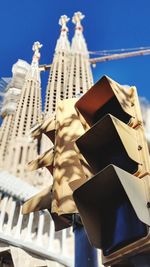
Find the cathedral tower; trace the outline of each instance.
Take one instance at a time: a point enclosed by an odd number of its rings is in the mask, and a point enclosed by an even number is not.
[[[3,168],[6,154],[6,150],[8,145],[11,133],[14,116],[16,109],[17,103],[20,97],[21,91],[22,88],[25,80],[26,75],[30,65],[25,61],[19,59],[13,66],[12,68],[12,72],[13,76],[11,80],[6,88],[4,96],[4,101],[2,105],[1,116],[2,114],[3,120],[0,130],[0,167]]]
[[[5,168],[9,170],[13,174],[27,180],[30,176],[26,170],[26,163],[28,162],[37,155],[37,143],[29,137],[29,133],[32,126],[37,123],[40,119],[42,114],[41,105],[41,86],[39,70],[39,64],[40,54],[39,49],[43,46],[39,42],[35,42],[32,48],[34,53],[31,65],[25,79],[25,82],[22,89],[20,99],[18,103],[14,118],[13,125],[11,130],[10,141],[10,145],[8,146],[6,158],[5,163]]]
[[[81,12],[75,12],[72,21],[75,25],[75,33],[72,39],[71,50],[71,58],[70,67],[68,71],[68,77],[69,77],[65,94],[65,98],[70,98],[74,97],[79,96],[87,91],[93,84],[93,79],[90,65],[89,60],[89,55],[87,47],[86,42],[83,35],[83,28],[81,24],[81,20],[85,17],[84,16]]]
[[[63,99],[65,95],[66,86],[67,84],[68,70],[70,58],[70,42],[69,44],[67,33],[68,35],[68,29],[66,25],[66,24],[69,20],[69,19],[66,15],[62,15],[64,16],[61,16],[59,21],[59,25],[61,25],[61,31],[59,39],[57,41],[56,45],[55,52],[51,68],[49,77],[48,82],[46,93],[45,110],[45,114],[51,114],[55,111],[56,107],[56,101],[59,99]]]

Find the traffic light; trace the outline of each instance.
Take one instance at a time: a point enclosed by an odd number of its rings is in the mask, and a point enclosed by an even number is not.
[[[74,191],[73,196],[89,238],[92,245],[102,250],[103,258],[103,264],[106,266],[122,262],[124,259],[143,251],[150,251],[150,235],[149,231],[150,221],[150,161],[147,143],[144,133],[141,113],[136,88],[134,87],[127,88],[120,85],[105,75],[85,94],[77,101],[75,105],[80,119],[86,132],[76,140],[76,144],[81,153],[92,169],[93,175],[82,185]]]
[[[40,138],[42,133],[46,134],[53,142],[53,147],[40,156],[29,163],[28,166],[29,170],[34,170],[42,167],[46,167],[52,173],[53,177],[53,184],[51,190],[49,190],[50,197],[45,190],[36,196],[26,202],[23,206],[23,213],[28,213],[32,211],[36,211],[42,207],[48,208],[54,220],[56,230],[60,230],[64,228],[69,227],[72,223],[72,214],[76,213],[78,212],[75,205],[74,201],[72,197],[72,190],[69,185],[69,182],[72,182],[72,186],[74,189],[78,187],[86,181],[90,174],[90,170],[89,166],[84,159],[82,161],[82,156],[80,156],[82,162],[82,166],[79,159],[79,151],[75,145],[75,140],[82,135],[85,131],[79,119],[76,111],[74,106],[77,100],[78,99],[68,99],[64,100],[60,100],[57,105],[56,115],[47,119],[32,132],[32,136],[35,138]],[[43,200],[41,205],[41,200]]]

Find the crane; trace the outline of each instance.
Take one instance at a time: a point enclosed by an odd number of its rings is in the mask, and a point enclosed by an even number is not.
[[[90,63],[94,64],[94,63],[107,61],[111,60],[115,60],[125,58],[137,56],[149,55],[150,53],[150,49],[142,49],[144,50],[132,51],[133,52],[118,53],[110,55],[103,56],[95,58],[91,58],[89,59]]]
[[[138,48],[137,50],[128,52],[119,53],[111,54],[107,54],[103,56],[97,57],[89,58],[89,62],[94,65],[95,64],[101,62],[120,59],[131,57],[140,56],[149,55],[150,53],[150,48]],[[44,64],[39,66],[40,71],[45,71],[50,69],[52,65],[53,64]],[[100,51],[90,52],[90,54],[107,53],[110,51],[108,50],[106,51]],[[127,50],[125,49],[119,49],[115,51],[118,51]],[[133,50],[131,49],[127,49],[128,50]],[[114,51],[116,50],[111,50]]]

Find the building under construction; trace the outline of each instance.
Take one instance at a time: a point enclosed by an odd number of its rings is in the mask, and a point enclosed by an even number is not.
[[[91,65],[104,60],[117,59],[117,56],[106,56],[102,58],[89,58],[89,53],[83,33],[83,27],[81,22],[84,16],[81,12],[76,12],[71,20],[75,26],[74,35],[70,43],[68,36],[68,31],[67,23],[70,19],[65,15],[61,16],[59,21],[60,29],[60,34],[56,44],[53,60],[50,66],[50,71],[46,91],[44,106],[44,111],[42,111],[41,86],[40,72],[49,68],[49,66],[40,66],[40,50],[42,46],[38,41],[33,44],[33,56],[31,64],[21,60],[14,64],[12,70],[12,78],[7,86],[1,111],[3,121],[0,130],[0,237],[0,250],[1,266],[29,267],[30,266],[64,266],[69,267],[73,266],[74,255],[73,244],[73,235],[71,227],[55,233],[54,224],[47,210],[33,212],[28,215],[23,215],[21,211],[21,207],[24,202],[42,189],[53,183],[53,177],[49,174],[46,156],[50,156],[47,151],[52,149],[52,144],[46,134],[48,131],[49,121],[55,114],[59,100],[71,98],[77,98],[88,91],[93,84],[93,78],[91,69]],[[146,51],[142,51],[120,54],[118,58],[130,56],[142,55]],[[39,169],[40,161],[42,168]]]

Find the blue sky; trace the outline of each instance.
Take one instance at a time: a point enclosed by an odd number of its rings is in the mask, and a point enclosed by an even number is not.
[[[60,15],[67,14],[71,19],[74,12],[80,11],[86,15],[85,19],[83,20],[84,34],[90,51],[117,49],[122,48],[145,47],[150,46],[150,0],[112,0],[54,0],[0,0],[0,7],[1,12],[0,19],[0,32],[1,36],[0,47],[0,77],[11,76],[11,65],[16,62],[18,58],[31,62],[32,54],[31,48],[34,41],[39,40],[43,45],[41,52],[41,64],[48,63],[52,61],[56,41],[59,35],[59,27],[58,22]],[[137,85],[139,95],[144,96],[150,101],[150,83],[149,79],[150,75],[150,55],[99,63],[93,71],[95,81],[105,74],[122,84]],[[44,94],[46,85],[47,73],[42,73],[42,89]],[[71,39],[74,31],[74,25],[70,22],[68,23],[69,31],[69,39]]]

